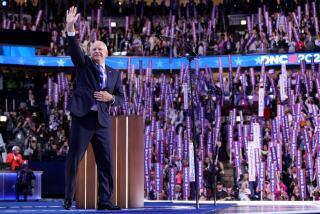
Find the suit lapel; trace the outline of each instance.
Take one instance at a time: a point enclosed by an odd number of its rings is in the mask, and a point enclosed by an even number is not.
[[[94,73],[93,71],[94,75],[94,76],[96,80],[98,88],[99,88],[100,82],[99,76],[99,72],[100,72],[98,67],[92,60],[94,68]]]
[[[115,72],[111,72],[113,71],[106,65],[105,64],[106,68],[105,66],[107,74],[107,81],[106,88],[109,88],[110,85],[113,81],[114,75],[113,77],[114,73]]]

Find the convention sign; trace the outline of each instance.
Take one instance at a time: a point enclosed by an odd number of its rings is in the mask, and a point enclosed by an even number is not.
[[[200,69],[209,68],[219,68],[219,64],[224,68],[229,68],[231,65],[233,68],[242,67],[261,67],[263,63],[267,66],[279,66],[283,64],[290,65],[299,65],[301,61],[305,61],[309,65],[313,60],[315,64],[320,63],[320,53],[316,52],[314,53],[295,53],[273,54],[262,54],[240,55],[231,55],[231,57],[227,55],[219,56],[202,56],[192,61],[192,68],[196,68],[196,64]],[[183,65],[187,65],[189,60],[185,57],[143,57],[109,56],[106,61],[107,65],[115,69],[128,69],[128,63],[131,63],[135,69],[139,70],[141,66],[145,69],[150,67],[154,70],[178,70]],[[36,56],[0,56],[0,64],[23,66],[50,67],[74,67],[70,57],[58,57]]]

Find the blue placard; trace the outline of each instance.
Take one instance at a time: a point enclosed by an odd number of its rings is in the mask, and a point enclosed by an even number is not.
[[[299,65],[301,60],[305,60],[307,64],[311,64],[311,58],[314,57],[314,63],[320,63],[320,53],[293,53],[291,54],[266,54],[244,55],[232,55],[232,67],[234,68],[239,66],[244,67],[260,67],[263,61],[266,66],[280,66],[281,64],[294,65]],[[0,64],[33,66],[48,67],[74,67],[70,57],[48,57],[44,56],[28,57],[0,56]],[[186,57],[180,58],[152,57],[130,57],[131,63],[134,64],[137,70],[139,67],[139,62],[142,61],[142,65],[144,69],[150,64],[152,65],[152,69],[157,70],[178,70],[182,64],[188,64],[188,60]],[[212,68],[218,68],[219,57],[222,59],[222,65],[225,69],[229,67],[228,56],[208,56],[206,57],[199,57],[198,59],[194,59],[191,66],[194,68],[195,62],[199,62],[199,68],[203,68],[207,67]],[[108,57],[106,61],[107,65],[115,69],[127,69],[129,57],[116,57]]]

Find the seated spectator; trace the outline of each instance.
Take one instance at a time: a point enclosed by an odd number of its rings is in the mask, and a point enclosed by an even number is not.
[[[316,187],[314,191],[313,193],[312,191],[312,197],[314,201],[318,201],[320,198],[320,193],[317,187]]]
[[[11,165],[11,169],[12,171],[16,171],[16,170],[20,169],[23,163],[23,159],[21,154],[20,153],[20,148],[18,146],[14,146],[12,149],[12,152],[8,153],[6,163],[10,164]]]
[[[223,188],[223,184],[219,181],[217,182],[216,191],[216,200],[226,200],[224,199],[228,196],[227,193]]]
[[[301,40],[297,42],[296,41],[296,45],[295,48],[296,52],[301,52],[305,51],[305,46],[303,38],[301,38]]]
[[[242,201],[250,201],[250,198],[251,192],[249,188],[249,183],[246,181],[247,182],[243,182],[239,191],[239,199]]]
[[[227,190],[227,196],[225,198],[226,201],[231,201],[235,200],[233,188],[232,187],[228,187]]]
[[[304,42],[306,51],[311,52],[313,52],[315,49],[315,44],[314,39],[309,31],[307,34],[307,36]]]
[[[289,41],[288,44],[288,53],[293,53],[297,50],[295,50],[296,43],[293,41]]]
[[[268,200],[272,201],[274,199],[274,195],[271,191],[271,185],[269,180],[265,181],[265,186],[266,184],[265,191],[263,191],[263,200]]]
[[[207,198],[203,192],[200,193],[199,201],[206,201],[207,199]]]
[[[290,200],[292,201],[296,201],[300,199],[299,193],[300,194],[299,186],[297,186],[299,185],[295,186],[291,197]]]
[[[277,188],[274,194],[275,196],[275,200],[279,200],[286,201],[289,199],[287,191],[288,191],[286,186],[281,181],[277,183]]]

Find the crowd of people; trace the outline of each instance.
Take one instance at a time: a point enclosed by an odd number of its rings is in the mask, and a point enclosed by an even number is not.
[[[145,197],[151,199],[194,199],[195,183],[189,176],[190,171],[194,170],[190,158],[193,140],[192,121],[195,121],[196,131],[197,157],[199,172],[200,200],[213,200],[216,189],[218,200],[297,200],[312,200],[318,198],[319,193],[318,188],[318,131],[319,95],[319,74],[314,63],[309,70],[302,62],[300,70],[287,70],[284,66],[281,71],[268,70],[263,66],[260,71],[252,69],[248,72],[239,68],[235,74],[223,75],[221,68],[218,76],[214,75],[211,69],[198,70],[190,77],[188,67],[183,68],[179,74],[153,75],[151,69],[146,69],[141,73],[130,70],[122,73],[122,80],[125,91],[125,101],[122,106],[110,109],[110,115],[142,115],[145,120],[145,170]],[[48,93],[48,86],[44,83],[42,104],[36,103],[31,88],[25,101],[21,103],[16,111],[8,113],[7,130],[4,136],[4,142],[9,153],[14,146],[20,148],[23,159],[38,160],[50,159],[66,155],[68,151],[68,143],[69,115],[63,106],[64,99],[62,95],[56,102]],[[225,186],[224,167],[227,163],[233,166],[233,185]],[[190,78],[194,78],[194,95],[190,95]],[[194,118],[192,118],[191,101],[195,103]],[[250,151],[250,145],[254,145],[253,160]],[[214,175],[217,175],[217,185],[214,186]],[[266,174],[260,174],[263,169]],[[260,92],[262,87],[264,92]]]
[[[221,67],[216,75],[211,69],[197,70],[191,76],[188,66],[182,66],[180,73],[152,74],[152,68],[144,69],[142,73],[134,71],[131,66],[122,75],[122,81],[125,93],[125,101],[123,106],[109,109],[111,115],[141,115],[145,119],[145,197],[149,199],[194,199],[195,191],[194,179],[190,175],[198,168],[200,196],[200,200],[213,200],[215,191],[218,200],[317,200],[320,194],[319,123],[320,66],[313,63],[307,68],[303,61],[299,70],[289,70],[284,66],[275,70],[263,66],[259,69],[229,69],[229,73],[224,73]],[[298,21],[291,12],[297,9],[296,5],[292,5],[292,10],[284,11],[280,7],[274,7],[270,14],[263,13],[272,26],[267,28],[259,23],[237,39],[233,33],[219,34],[211,24],[212,34],[208,34],[207,21],[198,9],[191,10],[183,16],[176,11],[170,14],[176,16],[174,31],[173,44],[162,39],[159,35],[166,35],[165,26],[169,26],[170,11],[164,15],[160,13],[158,18],[143,16],[133,22],[128,29],[121,30],[117,37],[118,43],[111,41],[107,29],[100,28],[94,29],[96,38],[84,34],[83,47],[86,51],[93,39],[100,39],[106,42],[111,50],[121,50],[121,44],[125,44],[124,49],[136,55],[169,56],[171,47],[173,56],[179,55],[179,37],[186,37],[186,41],[199,52],[201,42],[208,52],[212,45],[216,47],[216,54],[252,52],[263,47],[262,51],[313,51],[319,48],[319,37],[316,32],[312,7],[310,2],[310,11],[300,13]],[[66,93],[66,88],[56,86],[58,91],[52,89],[53,85],[50,78],[41,90],[36,90],[31,86],[15,111],[5,113],[8,117],[6,130],[3,134],[5,149],[8,153],[19,148],[24,159],[41,160],[63,157],[67,154],[70,119],[69,113],[65,109],[65,101],[72,91],[72,82],[69,83],[71,91]],[[64,55],[65,42],[62,24],[51,22],[51,29],[44,25],[44,30],[53,30],[53,49]],[[234,185],[225,185],[224,167],[227,163],[233,165]],[[292,24],[292,39],[286,28],[286,20]],[[154,40],[149,53],[143,41]],[[212,21],[222,23],[220,15],[216,15]],[[197,159],[191,159],[192,150],[196,150]],[[228,31],[224,26],[216,29]],[[157,41],[161,44],[156,52]],[[299,31],[299,35],[293,33],[294,29]],[[58,78],[54,78],[56,83],[60,85]],[[193,122],[195,126],[195,134],[192,128]],[[215,174],[218,181],[215,186]],[[193,86],[193,94],[189,93]],[[194,161],[198,167],[194,168]],[[52,91],[56,93],[53,98]],[[197,30],[193,33],[195,26]]]
[[[37,94],[39,102],[35,102],[35,97],[32,88],[25,88],[28,93],[21,96],[14,96],[19,106],[15,109],[10,109],[5,114],[7,117],[5,133],[2,134],[0,145],[6,145],[1,147],[2,157],[0,167],[5,168],[5,163],[10,164],[13,171],[16,167],[20,169],[25,161],[48,161],[57,158],[65,159],[69,149],[68,142],[69,121],[63,109],[52,105],[39,93]],[[21,155],[21,159],[19,162],[15,161],[14,163],[9,159],[10,154]]]
[[[293,1],[274,1],[274,3],[267,1],[253,5],[255,3],[244,1],[226,1],[218,5],[213,5],[212,1],[202,1],[196,2],[192,0],[180,4],[179,0],[173,0],[169,3],[163,0],[160,4],[155,0],[148,4],[142,1],[117,1],[111,8],[102,1],[78,1],[77,5],[82,13],[81,19],[77,25],[78,35],[86,52],[90,49],[90,45],[97,39],[105,42],[108,46],[111,53],[120,52],[127,55],[152,56],[168,56],[173,57],[184,56],[188,53],[195,52],[201,56],[207,55],[226,54],[300,52],[304,51],[311,52],[320,50],[320,39],[318,18],[319,14],[317,8],[320,8],[319,1],[301,1],[297,3]],[[62,12],[70,6],[61,1],[41,1],[33,4],[29,1],[25,4],[14,4],[14,0],[0,20],[4,29],[15,29],[36,30],[52,32],[51,48],[38,49],[37,54],[41,55],[62,56],[68,54],[66,48],[66,38]],[[241,27],[229,24],[229,14],[244,14],[243,20],[247,23]],[[32,19],[18,17],[24,13],[31,15]],[[119,27],[111,27],[111,20],[118,22]],[[18,16],[13,16],[14,12]]]

